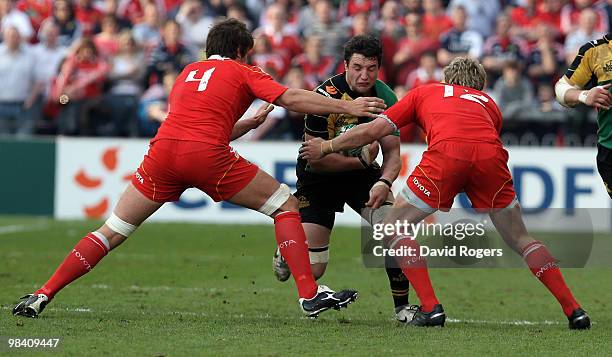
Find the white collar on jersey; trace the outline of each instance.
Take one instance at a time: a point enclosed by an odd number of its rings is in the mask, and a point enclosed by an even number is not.
[[[213,55],[209,57],[206,59],[211,60],[228,60],[231,58],[225,57],[223,57],[219,55]]]

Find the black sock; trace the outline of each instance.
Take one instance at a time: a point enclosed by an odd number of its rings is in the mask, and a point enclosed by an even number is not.
[[[390,257],[386,256],[386,272],[388,276],[392,295],[394,302],[394,306],[397,308],[404,305],[408,305],[409,282],[399,267],[393,267],[397,265],[394,260],[393,262],[394,257]]]

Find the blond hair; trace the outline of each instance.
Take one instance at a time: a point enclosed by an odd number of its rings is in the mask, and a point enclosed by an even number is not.
[[[444,81],[445,83],[463,86],[473,88],[479,90],[483,90],[486,79],[486,73],[482,65],[477,60],[466,57],[458,57],[450,61],[452,62],[443,69]]]

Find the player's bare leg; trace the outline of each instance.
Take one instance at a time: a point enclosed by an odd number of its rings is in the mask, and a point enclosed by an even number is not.
[[[324,275],[329,259],[329,246],[331,231],[330,229],[322,225],[311,223],[303,223],[302,225],[307,238],[310,262],[313,275],[316,281]],[[290,275],[285,260],[278,249],[273,258],[275,276],[276,274],[278,281],[284,281],[288,279]]]
[[[492,212],[490,214],[491,219],[496,228],[506,243],[515,251],[522,256],[531,271],[548,289],[554,296],[562,307],[564,314],[568,317],[570,329],[585,329],[590,327],[590,320],[585,311],[581,309],[565,282],[562,274],[554,258],[543,244],[529,236],[523,221],[520,206],[517,201],[510,207]]]
[[[303,227],[308,240],[309,254],[312,272],[316,280],[324,275],[329,259],[329,247],[331,230],[324,226],[318,224],[308,223],[303,223]]]
[[[313,223],[302,223],[307,239],[311,269],[315,280],[318,280],[325,272],[329,258],[329,245],[331,230],[325,226]],[[287,281],[291,275],[288,265],[278,248],[277,249],[273,257],[273,272],[278,281]]]
[[[22,301],[12,310],[14,315],[30,317],[37,317],[52,298],[64,287],[93,269],[108,252],[123,243],[133,231],[162,205],[147,198],[130,183],[120,198],[110,218],[99,228],[83,237],[72,250],[47,282],[40,288],[32,294],[24,296]]]
[[[274,218],[276,238],[278,247],[282,255],[286,260],[296,283],[301,307],[309,316],[316,317],[319,313],[331,308],[337,309],[346,306],[357,298],[357,292],[352,290],[344,290],[336,293],[323,285],[317,286],[311,270],[306,237],[298,211],[298,200],[290,192],[286,185],[282,185],[266,172],[259,170],[251,182],[243,189],[232,197],[229,201],[247,208],[256,210]]]
[[[397,322],[406,323],[412,320],[417,306],[409,304],[409,281],[396,262],[394,257],[389,256],[385,256],[385,270],[388,277],[390,289],[394,304],[394,310]],[[383,222],[384,218],[389,214],[392,209],[395,199],[393,193],[389,192],[387,199],[381,206],[375,209],[371,207],[366,207],[361,210],[361,217],[368,222],[371,226]]]
[[[408,236],[397,235],[397,236],[386,237],[384,242],[387,247],[393,249],[400,249],[414,252],[413,256],[396,256],[397,263],[406,277],[410,282],[414,289],[421,303],[420,309],[415,313],[413,319],[407,323],[408,325],[423,326],[443,326],[446,318],[443,308],[436,296],[430,280],[426,260],[419,255],[420,247],[417,241]],[[411,202],[407,201],[403,194],[409,190],[407,186],[397,198],[392,209],[382,222],[385,224],[393,224],[398,221],[415,224],[423,220],[435,211],[420,200],[415,195],[411,195]]]

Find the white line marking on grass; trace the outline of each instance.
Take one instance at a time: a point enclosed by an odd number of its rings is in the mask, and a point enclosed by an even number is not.
[[[253,285],[248,285],[250,288],[233,288],[201,287],[166,286],[142,286],[138,285],[122,286],[116,286],[104,284],[94,284],[87,286],[91,289],[111,290],[131,292],[164,292],[166,291],[171,292],[175,291],[191,293],[206,293],[219,294],[247,292],[249,293],[255,291],[258,293],[273,293],[277,291],[277,289],[269,288],[259,288]],[[36,290],[40,285],[34,284],[18,284],[13,286],[16,287],[26,289],[32,289]],[[88,288],[85,285],[81,288]]]
[[[52,308],[46,308],[45,311],[64,311],[82,313],[91,313],[94,311],[90,308],[84,308],[80,307],[76,308],[56,308],[50,307]],[[12,310],[12,308],[11,307],[3,306],[2,309],[5,310]],[[109,312],[111,311],[106,311]]]
[[[180,311],[168,311],[164,312],[156,311],[141,311],[141,314],[145,315],[168,316],[174,316],[179,315],[184,316],[207,317],[219,317],[243,319],[244,318],[250,318],[266,320],[273,317],[268,314],[261,314],[261,313],[252,315],[248,314],[232,314],[228,315],[214,314],[210,314],[206,312]],[[524,326],[553,325],[559,325],[563,323],[549,320],[539,321],[517,320],[518,321],[504,320],[480,320],[468,319],[464,320],[460,319],[447,319],[446,322],[459,323],[489,325],[503,325]],[[51,307],[44,310],[47,311],[64,311],[78,313],[113,313],[119,311],[109,310],[94,310],[90,308],[76,307],[78,308],[55,308]],[[2,310],[12,310],[12,307],[2,306]],[[273,318],[279,318],[278,316]]]
[[[8,226],[0,226],[0,235],[20,232],[27,231],[31,230],[32,229],[23,225],[10,225]]]
[[[238,319],[251,318],[264,320],[272,318],[272,316],[268,314],[261,314],[261,313],[252,315],[246,314],[210,314],[206,312],[180,311],[167,311],[163,312],[157,311],[131,311],[142,315],[155,316],[188,316],[199,317],[234,318]],[[89,308],[84,308],[80,307],[74,308],[59,308],[49,307],[43,311],[62,311],[78,313],[116,313],[121,310],[96,310]],[[12,310],[12,308],[7,306],[2,306],[1,310]]]
[[[517,321],[511,321],[479,320],[469,319],[465,320],[457,319],[447,319],[447,322],[457,323],[478,324],[503,325],[526,326],[549,325],[558,325],[562,322],[556,321],[545,320],[543,321],[529,321],[525,320]],[[182,311],[169,311],[165,312],[153,311],[141,311],[142,315],[172,316],[179,315],[185,316],[208,317],[221,317],[221,314],[211,314],[204,312]],[[46,309],[45,311],[64,311],[78,313],[112,313],[117,311],[109,310],[94,310],[90,308],[76,307],[78,308],[55,308],[51,307]],[[224,317],[239,318],[250,318],[261,319],[263,320],[273,318],[268,314],[260,314],[249,315],[251,314],[239,314],[223,315]],[[7,310],[12,309],[11,307],[3,306],[2,309]]]
[[[469,319],[465,320],[457,319],[446,319],[447,322],[457,323],[478,324],[484,324],[507,325],[525,326],[538,325],[557,325],[562,323],[558,321],[543,320],[545,321],[529,321],[525,320],[515,321],[509,321],[479,320]]]
[[[91,312],[93,311],[89,308],[76,308],[74,309],[73,310],[73,311],[78,312]],[[65,309],[68,311],[70,311],[70,309],[68,308]]]
[[[35,225],[31,226],[23,225],[10,225],[6,226],[0,226],[0,235],[16,233],[23,232],[27,232],[43,230],[48,226],[46,225]]]

